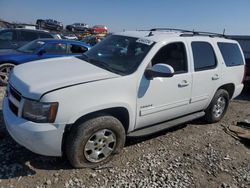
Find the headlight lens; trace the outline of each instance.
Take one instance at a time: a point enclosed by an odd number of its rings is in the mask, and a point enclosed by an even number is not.
[[[58,107],[58,103],[43,103],[26,99],[24,103],[22,117],[28,120],[39,123],[53,123],[55,120],[57,112]]]

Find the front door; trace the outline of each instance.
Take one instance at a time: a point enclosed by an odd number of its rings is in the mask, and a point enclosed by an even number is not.
[[[160,49],[156,54],[152,60],[150,66],[152,66],[155,64],[162,63],[167,64],[173,67],[175,73],[173,77],[167,78],[162,78],[160,77],[150,80],[143,76],[141,80],[138,92],[137,107],[137,123],[136,129],[151,125],[154,123],[158,123],[179,117],[184,115],[188,113],[188,109],[191,97],[192,79],[192,75],[189,70],[188,59],[186,51],[186,45],[182,42],[176,42],[168,44]]]

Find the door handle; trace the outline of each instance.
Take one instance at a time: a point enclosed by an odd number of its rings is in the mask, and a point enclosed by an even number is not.
[[[219,79],[219,75],[217,74],[215,74],[212,78],[212,80],[218,80]]]
[[[182,82],[178,84],[178,87],[185,87],[189,85],[188,81],[187,80],[183,80]]]

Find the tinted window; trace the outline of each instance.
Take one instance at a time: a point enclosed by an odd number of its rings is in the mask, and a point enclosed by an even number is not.
[[[22,41],[30,41],[34,40],[38,38],[38,36],[36,32],[28,31],[20,31],[20,33],[19,40]]]
[[[214,51],[212,47],[209,43],[205,42],[192,42],[192,45],[191,43],[193,53],[194,65],[195,71],[199,71],[204,70],[211,69],[216,67],[217,62]]]
[[[229,43],[218,43],[219,48],[223,57],[224,61],[226,65],[226,66],[230,66],[243,65],[244,63],[239,47],[237,44]]]
[[[49,43],[51,44],[47,44],[45,48],[45,53],[48,54],[65,54],[66,52],[66,44],[58,43]]]
[[[0,35],[0,40],[9,41],[13,40],[13,37],[14,35],[12,31],[4,31],[6,32],[2,32]]]
[[[237,40],[239,43],[244,53],[245,58],[248,59],[250,58],[250,40],[245,40],[237,39]]]
[[[88,49],[82,46],[73,44],[70,44],[69,47],[69,53],[83,53],[87,51]]]
[[[176,43],[172,43],[165,46],[159,50],[152,60],[152,65],[160,63],[167,64],[173,67],[175,73],[180,73],[187,72],[187,65],[186,50],[184,44],[180,42]]]
[[[46,33],[39,33],[40,38],[53,38],[50,34]]]

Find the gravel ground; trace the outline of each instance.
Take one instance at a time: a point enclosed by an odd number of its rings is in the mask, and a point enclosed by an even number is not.
[[[180,188],[189,187],[214,188],[212,187],[231,188],[239,187],[246,188],[250,187],[250,143],[237,141],[223,131],[223,125],[235,125],[237,121],[241,120],[250,115],[250,90],[245,90],[242,96],[231,102],[228,113],[221,122],[214,124],[207,125],[201,120],[197,120],[189,124],[183,125],[177,128],[143,138],[129,138],[124,149],[120,154],[115,156],[114,160],[100,169],[72,169],[68,162],[62,158],[47,157],[36,155],[15,143],[8,134],[4,130],[2,115],[0,117],[0,187],[75,187],[172,187]],[[4,88],[0,88],[0,101],[1,103]]]

